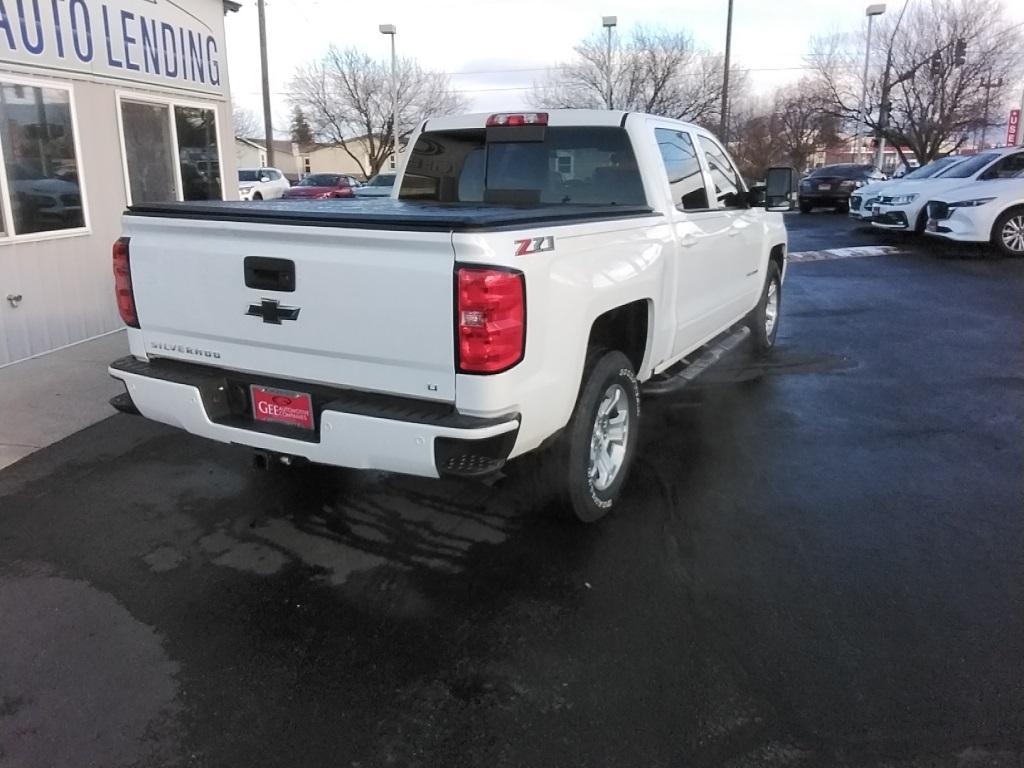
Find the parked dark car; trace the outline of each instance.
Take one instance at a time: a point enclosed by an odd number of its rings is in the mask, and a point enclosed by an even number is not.
[[[283,199],[315,199],[338,198],[354,198],[354,189],[362,184],[352,176],[341,174],[317,173],[308,175],[284,192]]]
[[[830,207],[843,212],[848,211],[849,197],[853,191],[872,182],[884,180],[885,176],[871,165],[849,164],[836,164],[819,167],[802,180],[799,186],[799,208],[802,213],[809,213],[814,207]]]

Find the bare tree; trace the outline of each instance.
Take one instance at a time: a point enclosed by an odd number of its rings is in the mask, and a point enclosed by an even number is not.
[[[342,50],[332,46],[321,60],[299,67],[292,80],[290,103],[302,111],[315,137],[342,147],[357,164],[365,177],[375,175],[393,152],[391,81],[390,64],[384,64],[353,48]],[[397,64],[398,115],[398,134],[410,132],[425,116],[457,113],[465,108],[464,99],[451,90],[447,75],[423,70],[413,60],[401,59]],[[348,143],[355,138],[363,139],[367,152],[365,158],[351,149]]]
[[[775,126],[784,160],[801,171],[807,170],[811,156],[818,148],[839,144],[838,121],[829,110],[829,92],[813,79],[803,77],[799,82],[777,89],[774,100]]]
[[[253,111],[238,105],[233,105],[232,112],[232,123],[235,137],[251,138],[263,135],[263,125],[261,119],[257,117]]]
[[[909,0],[904,14],[883,19],[877,45],[871,56],[880,68],[868,78],[869,108],[866,115],[859,115],[858,102],[863,82],[858,61],[863,55],[863,40],[860,36],[836,34],[814,40],[809,60],[828,95],[828,109],[847,124],[858,120],[893,143],[904,161],[903,145],[912,150],[921,164],[960,147],[979,127],[996,124],[991,114],[1006,103],[1024,60],[1024,35],[1019,25],[1009,25],[1003,0]],[[880,108],[883,101],[890,105],[888,121]],[[989,89],[985,84],[1001,83]]]
[[[586,39],[576,46],[574,59],[549,72],[545,81],[534,85],[533,101],[538,107],[559,108],[601,108],[639,111],[711,125],[717,121],[720,108],[723,77],[723,57],[695,47],[691,36],[685,31],[674,32],[636,27],[626,42],[615,36],[610,57],[606,38],[598,34]],[[741,93],[745,78],[743,70],[731,70],[733,93]]]
[[[838,120],[828,112],[828,93],[812,78],[804,78],[799,81],[779,88],[771,95],[758,98],[748,97],[734,104],[730,111],[729,135],[735,139],[730,144],[732,153],[746,178],[760,180],[771,165],[791,165],[802,171],[807,170],[814,152],[841,143],[837,134]]]

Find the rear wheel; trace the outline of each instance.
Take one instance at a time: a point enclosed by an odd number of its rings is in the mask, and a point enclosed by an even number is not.
[[[1007,210],[996,220],[992,234],[992,243],[1002,255],[1014,257],[1024,257],[1024,206]]]
[[[594,522],[612,511],[626,482],[636,449],[639,423],[639,385],[629,359],[622,352],[593,349],[589,355],[579,396],[570,421],[547,460],[557,495],[567,502],[578,519],[584,522]]]
[[[773,350],[777,336],[781,305],[782,291],[781,274],[778,266],[775,261],[769,261],[767,276],[760,299],[757,305],[748,316],[747,323],[751,330],[754,343],[754,352],[760,356],[766,356]]]
[[[811,212],[813,208],[812,202],[800,198],[799,203],[799,208],[800,212],[805,214]]]

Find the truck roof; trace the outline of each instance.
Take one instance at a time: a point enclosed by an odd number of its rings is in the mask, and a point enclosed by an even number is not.
[[[628,115],[648,116],[644,113],[633,113],[621,110],[577,109],[539,109],[527,110],[519,109],[465,114],[459,115],[428,118],[424,126],[424,131],[471,129],[483,129],[489,117],[495,114],[526,114],[542,112],[548,114],[548,126],[623,126]],[[695,129],[691,124],[675,120],[671,121]]]

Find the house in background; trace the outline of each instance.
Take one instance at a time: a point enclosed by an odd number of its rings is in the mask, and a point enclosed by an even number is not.
[[[339,173],[353,175],[359,178],[365,178],[363,169],[369,169],[369,141],[365,135],[347,140],[345,144],[320,143],[305,145],[286,140],[274,140],[274,166],[283,172],[290,181],[295,181],[311,173]],[[261,139],[237,137],[235,141],[236,160],[239,168],[263,167],[267,165],[265,140]],[[383,166],[382,171],[395,169],[393,158]]]

